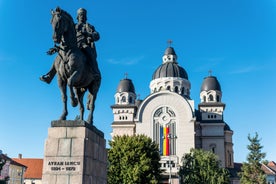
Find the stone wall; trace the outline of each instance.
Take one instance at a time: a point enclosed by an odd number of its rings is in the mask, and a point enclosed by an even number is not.
[[[88,124],[83,121],[53,121],[52,124],[48,131],[48,137],[45,143],[44,158],[42,182],[44,184],[102,184],[107,183],[107,159],[106,142],[103,133],[93,126]]]

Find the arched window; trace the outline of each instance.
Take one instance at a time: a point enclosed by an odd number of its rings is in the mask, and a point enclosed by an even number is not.
[[[126,102],[126,98],[127,97],[123,96],[121,101],[124,102]]]
[[[185,88],[183,86],[181,89],[181,94],[184,95],[185,93]]]
[[[129,103],[133,103],[132,97],[130,95],[129,99]]]
[[[209,95],[209,101],[214,101],[213,95]]]
[[[168,85],[166,89],[169,90],[172,88],[169,86]]]
[[[175,86],[174,92],[175,91],[177,94],[178,92],[178,86]]]
[[[206,102],[206,96],[203,96],[203,101]]]
[[[218,94],[216,97],[216,101],[219,102],[220,102],[220,98]]]
[[[153,140],[159,145],[160,155],[168,156],[169,155],[175,155],[176,153],[176,117],[174,112],[171,108],[167,107],[161,107],[155,111],[153,118]]]
[[[233,165],[232,164],[232,156],[231,152],[227,153],[230,155],[228,155],[229,159],[229,166]]]
[[[209,147],[210,147],[210,151],[213,151],[211,152],[216,153],[216,144],[210,144]]]

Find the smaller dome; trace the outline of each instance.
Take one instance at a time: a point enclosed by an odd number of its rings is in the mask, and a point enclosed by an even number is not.
[[[231,131],[231,130],[230,126],[226,123],[225,122],[224,131]]]
[[[207,76],[209,77],[205,77],[201,86],[201,91],[207,91],[212,90],[221,91],[221,87],[216,77],[212,76]]]
[[[117,93],[124,92],[130,92],[135,93],[135,89],[133,84],[132,81],[132,80],[125,78],[127,79],[124,79],[120,80],[120,82],[117,88]]]
[[[165,50],[164,55],[176,55],[175,51],[173,47],[169,47]]]

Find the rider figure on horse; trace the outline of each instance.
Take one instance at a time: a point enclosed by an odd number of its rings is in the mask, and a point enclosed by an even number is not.
[[[95,44],[94,42],[99,40],[100,36],[99,34],[95,29],[95,27],[87,23],[87,12],[84,8],[80,8],[77,12],[77,18],[78,22],[75,26],[78,46],[83,52],[86,56],[89,62],[88,62],[92,71],[93,72],[95,77],[101,78],[100,72],[98,67],[97,58],[97,54]],[[53,63],[53,65],[48,73],[40,77],[40,80],[49,84],[52,80],[57,72]],[[55,51],[56,48],[52,48],[47,52],[51,54],[51,52]]]

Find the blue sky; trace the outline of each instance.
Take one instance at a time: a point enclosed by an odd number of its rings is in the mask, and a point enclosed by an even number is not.
[[[192,87],[191,92],[191,98],[195,100],[196,108],[199,101],[200,85],[210,69],[220,82],[223,93],[222,101],[226,104],[224,119],[234,132],[233,140],[236,163],[245,161],[248,151],[246,147],[249,143],[247,139],[248,134],[258,133],[267,155],[266,159],[276,161],[275,133],[276,111],[276,0],[213,0],[209,1],[201,0],[167,0],[151,1],[141,0],[137,1],[87,0],[80,1],[56,0],[39,1],[33,0],[0,0],[0,82],[1,86],[0,95],[0,148],[11,157],[16,157],[20,153],[29,158],[43,157],[44,144],[51,121],[58,119],[61,113],[62,105],[56,79],[49,85],[41,82],[38,77],[47,72],[53,62],[54,56],[47,56],[46,51],[53,46],[50,10],[58,6],[66,10],[75,18],[77,9],[81,7],[86,8],[88,12],[88,22],[94,25],[102,38],[96,43],[98,52],[98,60],[103,79],[96,103],[95,118],[95,126],[104,132],[106,140],[110,140],[111,126],[113,115],[110,106],[114,104],[114,95],[119,81],[124,78],[124,73],[128,72],[128,78],[132,79],[137,92],[143,100],[150,92],[149,85],[154,70],[161,64],[163,54],[167,46],[167,40],[173,40],[172,44],[178,56],[178,63],[187,70]],[[69,108],[69,119],[74,119],[78,112],[78,108]]]

